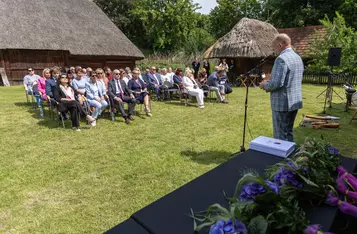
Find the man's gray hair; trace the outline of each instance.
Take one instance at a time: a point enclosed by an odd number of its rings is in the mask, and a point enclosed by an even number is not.
[[[280,34],[279,34],[273,39],[273,43],[281,43],[287,45],[291,45],[291,39],[287,34],[283,33]]]

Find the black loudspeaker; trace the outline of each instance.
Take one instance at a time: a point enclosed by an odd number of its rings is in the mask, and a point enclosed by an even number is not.
[[[331,48],[329,49],[328,60],[328,65],[331,66],[338,66],[340,65],[341,55],[341,48]]]

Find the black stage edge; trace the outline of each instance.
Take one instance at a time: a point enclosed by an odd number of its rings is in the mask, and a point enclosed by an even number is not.
[[[125,221],[113,228],[106,232],[104,233],[107,234],[151,234],[146,230],[134,220],[131,218],[129,218],[129,219]]]
[[[118,225],[109,231],[110,234],[116,233],[121,234],[131,233],[168,234],[193,234],[193,220],[189,216],[191,207],[195,211],[203,211],[210,205],[217,203],[227,207],[228,203],[223,194],[223,190],[229,196],[233,195],[236,184],[243,174],[253,170],[264,176],[264,171],[267,167],[276,164],[284,159],[252,150],[248,150],[226,162],[188,183],[140,210],[132,215],[130,220]],[[323,205],[318,207],[306,207],[305,210],[308,217],[312,224],[321,224],[324,231],[332,231],[336,233],[351,234],[355,234],[357,229],[353,229],[354,223],[357,223],[357,219],[348,218],[342,214],[334,207]],[[349,171],[357,172],[357,160],[341,157],[341,164]],[[140,232],[133,229],[133,231],[127,231],[132,224],[134,228],[142,227],[144,232]],[[350,222],[345,230],[347,220]],[[133,225],[134,221],[138,225]],[[200,234],[206,233],[202,231]]]

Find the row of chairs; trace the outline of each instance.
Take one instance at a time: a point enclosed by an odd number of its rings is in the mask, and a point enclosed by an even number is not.
[[[180,103],[186,106],[190,105],[190,100],[195,99],[195,97],[191,96],[187,90],[183,87],[181,87],[177,84],[170,84],[172,83],[167,84],[163,83],[169,87],[167,91],[169,94],[169,100],[171,103],[176,93]],[[58,123],[65,128],[65,118],[57,118],[63,114],[59,112],[56,107],[53,100],[47,95],[47,101],[42,99],[42,105],[44,113],[46,113],[45,108],[46,106],[48,110],[48,115],[51,120],[59,119]],[[116,121],[116,108],[113,100],[110,97],[108,101],[109,110],[109,114],[112,121]],[[209,90],[209,86],[204,84],[199,87],[204,91],[206,101],[212,102],[214,91]],[[37,106],[33,95],[30,95],[25,91],[27,103],[31,105],[34,110],[37,109]],[[84,96],[83,106],[86,112],[89,113],[93,112],[93,110],[90,106],[85,97]],[[152,99],[155,95],[153,89],[149,89],[150,108],[152,112]],[[143,108],[143,104],[136,103],[140,108],[140,114]],[[164,90],[162,90],[160,94],[164,95]],[[41,96],[42,98],[42,93],[38,92]]]

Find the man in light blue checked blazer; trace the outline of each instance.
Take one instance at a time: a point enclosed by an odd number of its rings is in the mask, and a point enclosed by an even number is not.
[[[271,93],[271,103],[273,124],[274,138],[294,142],[293,131],[294,123],[298,110],[302,108],[302,81],[304,66],[301,58],[291,47],[291,40],[287,34],[279,34],[274,39],[272,43],[273,50],[281,54],[275,60],[271,75],[271,80],[267,81],[263,81],[259,86],[266,91]]]

